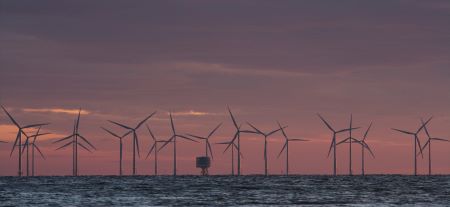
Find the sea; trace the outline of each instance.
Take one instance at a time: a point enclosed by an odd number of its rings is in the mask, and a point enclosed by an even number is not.
[[[259,176],[151,176],[87,176],[71,177],[67,176],[41,177],[0,177],[0,206],[148,206],[450,206],[450,176],[413,176],[391,175],[373,175],[369,176]]]

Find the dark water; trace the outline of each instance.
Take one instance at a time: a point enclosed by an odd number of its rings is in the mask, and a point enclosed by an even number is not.
[[[204,177],[188,176],[171,177],[167,176],[154,177],[150,176],[126,177],[104,176],[69,177],[38,177],[32,178],[0,177],[0,206],[37,206],[41,205],[52,206],[160,206],[174,205],[185,206],[191,205],[214,206],[247,205],[313,205],[370,206],[403,205],[438,206],[450,206],[450,176],[419,177],[390,175],[386,176],[349,177],[311,176],[295,176],[291,177],[277,176],[264,177],[260,176],[245,176],[241,177],[219,176]]]

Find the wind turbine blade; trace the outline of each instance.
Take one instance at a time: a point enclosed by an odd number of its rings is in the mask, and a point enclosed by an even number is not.
[[[225,153],[229,148],[229,147],[233,145],[234,143],[234,142],[239,135],[240,131],[238,130],[235,134],[233,138],[229,143],[228,141],[228,144],[224,151]]]
[[[195,140],[185,136],[181,135],[175,135],[175,136],[185,139],[195,142],[197,142],[197,143],[199,142]]]
[[[425,143],[423,147],[422,145],[422,151],[427,147],[431,140],[432,139],[428,139],[426,143]]]
[[[9,143],[5,141],[1,141],[0,139],[0,143]]]
[[[115,137],[119,139],[121,139],[121,137],[109,130],[103,127],[101,127],[102,129],[110,134]]]
[[[148,158],[151,154],[154,149],[155,149],[156,143],[157,142],[155,142],[150,149],[146,157],[147,160]]]
[[[156,139],[153,133],[148,125],[146,123],[146,127],[153,140],[156,141]]]
[[[245,133],[256,134],[261,134],[259,132],[247,130],[238,131],[241,133]]]
[[[426,128],[426,126],[433,118],[434,117],[430,117],[425,123],[423,123],[421,127],[417,130],[416,134],[418,134],[425,126]]]
[[[351,137],[351,138],[353,142],[357,142],[361,143],[362,141],[363,140],[359,140],[355,138]]]
[[[114,121],[108,120],[109,122],[119,126],[126,129],[133,130],[133,128],[129,127]]]
[[[3,110],[14,124],[20,129],[21,127],[19,125],[14,119],[2,105],[1,106],[1,107]]]
[[[209,138],[221,127],[222,123],[220,123],[217,127],[212,130],[214,131],[211,131],[209,135],[206,137]]]
[[[133,132],[133,130],[131,130],[129,131],[123,135],[122,136],[121,138],[123,138],[127,136]]]
[[[33,148],[34,146],[35,148],[39,153],[44,160],[46,160],[45,156],[44,155],[41,151],[37,145],[33,144]]]
[[[10,157],[11,157],[13,152],[14,152],[15,147],[17,146],[17,142],[19,141],[19,136],[21,136],[21,131],[19,128],[19,131],[17,135],[16,134],[16,138],[14,144],[10,153]]]
[[[355,127],[353,128],[343,129],[336,132],[338,135],[338,133],[347,132],[347,131],[360,129],[360,127]]]
[[[171,138],[166,141],[165,142],[158,150],[159,151],[164,148],[164,147],[168,145],[168,143],[173,142],[171,141],[175,138],[174,137],[173,135]]]
[[[228,105],[227,107],[228,111],[231,117],[233,123],[235,127],[235,128],[239,128],[239,127],[232,113],[230,108],[229,107]]]
[[[70,135],[66,137],[60,139],[53,142],[54,143],[62,142],[63,141],[69,139],[75,135],[76,134],[71,134],[73,135]]]
[[[309,141],[311,140],[302,139],[298,139],[294,138],[292,139],[288,139],[288,141]]]
[[[422,146],[421,146],[419,138],[416,136],[415,139],[417,142],[419,146],[420,154],[422,155],[422,159],[423,157]]]
[[[82,141],[83,140],[91,147],[95,150],[97,150],[94,145],[91,144],[86,138],[79,134],[77,134],[81,139],[82,137]]]
[[[42,123],[40,124],[33,124],[22,127],[22,129],[30,128],[43,126],[51,124],[49,123]]]
[[[286,125],[285,127],[274,130],[271,132],[266,135],[269,136],[283,129],[284,128],[288,127]]]
[[[226,144],[230,144],[230,142],[217,142],[219,143],[215,143],[213,144],[218,144],[222,145]]]
[[[424,126],[424,129],[429,140],[431,138],[430,134],[426,126]],[[423,126],[425,123],[423,119],[421,117],[421,122]]]
[[[287,140],[288,138],[283,128],[280,123],[280,122],[277,121],[277,123],[279,127],[280,128],[283,135]]]
[[[78,130],[79,126],[80,119],[81,113],[81,108],[79,108],[78,117],[77,116],[76,126],[76,130]]]
[[[234,143],[230,142],[228,144],[227,142],[227,146],[224,150],[223,153],[225,153],[229,148],[233,146]]]
[[[72,141],[56,149],[57,150],[59,150],[68,146],[74,142]]]
[[[349,138],[347,138],[337,143],[336,145],[341,145],[339,144],[345,143],[349,140],[351,139]]]
[[[18,149],[21,150],[21,153],[24,153],[24,151],[26,148],[26,147],[29,143],[28,142],[29,138],[28,137],[23,145],[22,144],[22,149]]]
[[[285,145],[284,143],[283,147],[279,153],[277,157],[278,158],[279,158],[287,146],[288,145],[288,141],[285,141]]]
[[[372,124],[371,122],[365,133],[363,139],[363,141],[366,139],[369,132],[372,126]]]
[[[397,131],[402,133],[412,135],[416,135],[414,133],[402,130],[398,129],[392,128],[392,130]]]
[[[194,135],[188,133],[187,135],[198,139],[203,139],[203,140],[207,139],[207,138]]]
[[[136,131],[139,127],[141,127],[143,123],[144,123],[154,115],[156,114],[156,111],[154,112],[147,117],[138,124],[135,128]]]
[[[28,137],[29,138],[35,138],[41,136],[43,136],[51,134],[52,133],[42,133],[40,134],[35,134]]]
[[[173,121],[172,115],[173,114],[169,113],[171,125],[172,131],[175,136],[176,133]]]
[[[327,121],[319,114],[317,114],[319,117],[323,122],[331,131],[335,132],[335,131]]]
[[[247,123],[248,125],[255,130],[258,134],[264,135],[266,135],[250,123],[248,121]]]
[[[369,153],[371,154],[374,159],[375,157],[375,156],[373,152],[369,146],[366,142],[362,142],[365,148],[368,149]]]
[[[80,143],[77,144],[89,152],[91,153],[93,152],[86,147]]]
[[[441,141],[450,142],[450,140],[442,138],[430,138],[433,140]]]
[[[39,129],[36,131],[35,137],[37,137],[38,136],[40,131],[42,127],[41,126],[37,128]],[[44,132],[44,134],[45,134],[45,133]]]
[[[333,139],[330,146],[327,157],[329,157],[332,149],[335,142],[335,139]]]
[[[213,157],[213,153],[211,145],[209,141],[210,140],[206,140],[206,142],[210,152],[211,158],[214,159]]]

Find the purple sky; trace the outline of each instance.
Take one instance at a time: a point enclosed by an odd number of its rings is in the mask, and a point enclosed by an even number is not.
[[[70,133],[75,116],[70,110],[56,113],[55,109],[73,110],[81,107],[89,113],[82,117],[81,132],[100,148],[93,154],[81,153],[81,172],[87,174],[112,174],[117,172],[117,142],[99,129],[102,125],[120,133],[124,133],[105,121],[111,119],[133,125],[155,109],[159,113],[149,123],[159,137],[165,138],[170,135],[167,111],[174,111],[177,128],[183,133],[206,134],[220,122],[225,122],[214,142],[225,140],[233,134],[231,122],[226,113],[226,106],[230,105],[241,123],[248,121],[267,131],[273,129],[277,119],[288,126],[289,136],[309,138],[312,142],[294,144],[291,150],[293,173],[323,174],[330,173],[331,160],[326,158],[330,135],[315,114],[319,111],[339,128],[347,126],[350,113],[354,114],[356,125],[366,128],[370,122],[374,121],[374,128],[368,139],[378,158],[368,160],[367,171],[371,173],[410,173],[412,165],[412,138],[390,131],[392,127],[414,130],[418,127],[420,117],[436,116],[429,126],[434,136],[450,137],[450,2],[409,0],[398,1],[204,1],[0,1],[0,102],[23,124],[46,121],[53,123],[44,130],[63,136]],[[70,174],[70,150],[55,152],[55,147],[48,138],[40,143],[48,157],[47,162],[40,161],[41,174]],[[8,140],[10,144],[0,144],[0,175],[15,175],[17,158],[9,156],[15,130],[4,113],[0,114],[0,140]],[[245,173],[263,173],[262,149],[263,139],[249,134],[243,144]],[[181,142],[179,168],[181,174],[199,173],[194,167],[194,157],[202,152],[203,145]],[[434,144],[434,172],[439,173],[450,173],[450,143]],[[272,137],[269,148],[271,173],[280,173],[283,169],[283,158],[275,158],[281,148],[281,135]],[[212,173],[229,173],[229,154],[222,154],[223,147],[217,146],[215,150],[216,158]],[[169,149],[161,151],[161,171],[170,174],[171,153]],[[347,173],[347,145],[339,148],[339,173]],[[141,174],[153,172],[150,160],[140,159],[139,166]],[[146,152],[150,143],[147,131],[141,130],[142,151]],[[127,142],[126,172],[130,171],[130,138]],[[353,154],[355,161],[355,173],[359,171],[359,150]],[[426,159],[419,159],[420,172],[425,173]]]

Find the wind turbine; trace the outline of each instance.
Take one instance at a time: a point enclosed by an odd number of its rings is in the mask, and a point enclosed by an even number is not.
[[[209,133],[208,136],[205,137],[193,135],[191,134],[187,134],[190,136],[199,139],[205,140],[205,155],[207,158],[209,154],[211,154],[211,158],[213,158],[213,154],[211,145],[210,144],[209,139],[217,130],[222,124],[221,122],[220,124]]]
[[[22,155],[24,151],[26,148],[26,176],[29,176],[29,148],[30,144],[32,146],[32,150],[31,154],[32,158],[32,176],[34,176],[34,153],[36,147],[38,151],[43,159],[45,160],[45,158],[43,154],[40,150],[35,143],[37,137],[47,135],[51,133],[45,133],[39,134],[41,127],[39,127],[35,134],[31,136],[26,135],[26,133],[25,132],[26,140],[22,149]],[[34,141],[30,142],[30,140],[32,137]]]
[[[333,133],[332,141],[329,149],[327,157],[329,157],[331,151],[333,148],[333,175],[336,176],[336,145],[337,147],[336,138],[337,134],[341,133],[354,129],[359,129],[357,128],[347,129],[337,130],[339,131],[334,130],[328,122],[319,114],[317,114],[319,117],[323,122]]]
[[[450,142],[450,140],[441,138],[431,137],[431,136],[426,126],[425,125],[424,129],[428,138],[427,142],[426,142],[422,148],[423,151],[428,145],[428,174],[431,175],[432,164],[431,159],[431,141],[439,141]],[[421,120],[423,124],[424,124],[423,120]]]
[[[433,117],[430,118],[426,121],[428,122],[423,123],[419,129],[414,133],[415,132],[411,132],[403,130],[393,128],[392,130],[400,132],[404,134],[412,135],[414,138],[414,174],[416,177],[417,173],[417,156],[416,158],[417,152],[417,144],[419,145],[420,153],[423,157],[422,149],[418,135],[423,128],[430,122]]]
[[[235,161],[234,156],[234,152],[235,148],[237,151],[238,147],[235,143],[231,143],[232,146],[233,147],[225,149],[224,153],[229,149],[231,149],[231,175],[234,176],[235,174],[234,159]],[[216,143],[214,144],[229,145],[230,143],[230,142],[218,142],[220,143]],[[243,158],[242,152],[240,155],[241,158]]]
[[[285,143],[278,156],[279,158],[284,150],[286,153],[286,171],[285,173],[287,177],[289,174],[289,142],[294,141],[308,141],[310,140],[300,139],[292,139],[288,138],[288,137],[284,129],[279,122],[277,122],[279,127],[280,128],[283,135],[285,139]]]
[[[146,158],[147,158],[152,154],[150,153],[154,152],[154,175],[158,175],[158,143],[164,143],[168,141],[158,140],[157,140],[153,133],[148,125],[146,125],[147,128],[151,136],[153,141],[153,145],[151,147],[148,153]]]
[[[132,165],[133,165],[132,175],[136,175],[136,150],[137,148],[137,153],[140,158],[139,144],[138,137],[136,131],[138,129],[149,119],[155,114],[156,114],[156,111],[155,111],[140,122],[133,128],[114,121],[108,120],[108,121],[112,123],[128,130],[130,130],[122,137],[124,137],[131,133],[133,134],[133,161]]]
[[[358,140],[354,138],[348,138],[342,141],[337,144],[338,145],[345,143],[348,143],[350,139],[359,144],[360,144],[361,148],[361,157],[362,155],[361,164],[361,175],[365,175],[365,149],[367,149],[369,151],[373,158],[375,158],[374,154],[369,146],[365,141],[372,126],[372,123],[371,123],[365,133],[362,140]]]
[[[256,131],[252,131],[252,133],[259,134],[263,136],[264,136],[264,157],[265,171],[265,176],[269,175],[268,174],[268,166],[267,149],[267,138],[272,135],[286,127],[280,128],[277,129],[267,133],[265,133],[258,129],[250,123],[248,122],[246,123]]]
[[[123,154],[123,138],[125,138],[130,132],[125,133],[124,135],[120,136],[105,128],[101,127],[104,130],[113,136],[119,139],[119,148],[120,152],[119,159],[119,175],[122,176],[123,174],[122,168]]]
[[[26,135],[23,130],[24,129],[47,125],[50,123],[37,124],[33,124],[24,126],[20,126],[2,105],[1,107],[10,119],[13,124],[18,128],[18,133],[17,133],[15,141],[11,151],[10,156],[12,156],[12,152],[13,153],[16,146],[18,146],[18,176],[22,176],[22,149],[21,151],[22,145],[22,134],[26,136]]]
[[[352,171],[352,142],[358,142],[360,141],[356,139],[352,136],[353,124],[353,117],[351,114],[350,121],[350,125],[348,132],[349,130],[349,137],[345,139],[337,144],[338,145],[342,143],[348,143],[349,145],[349,175],[351,176],[353,174]]]
[[[55,142],[52,143],[57,143],[62,142],[67,140],[71,140],[68,142],[55,150],[59,150],[67,147],[71,145],[72,145],[73,159],[72,158],[73,169],[73,173],[72,171],[73,176],[78,176],[78,146],[79,146],[86,150],[90,152],[92,152],[89,148],[85,146],[80,142],[78,138],[86,143],[90,147],[95,150],[97,149],[83,136],[79,134],[79,127],[81,112],[81,107],[79,110],[78,116],[74,123],[73,133],[72,134],[68,136],[55,141]]]
[[[171,125],[172,131],[172,137],[167,140],[158,150],[160,150],[164,148],[168,143],[173,142],[173,176],[176,176],[177,171],[176,166],[177,165],[176,158],[176,140],[177,138],[181,138],[189,140],[194,142],[198,142],[197,141],[182,135],[176,133],[176,132],[173,120],[172,115],[173,114],[169,113]]]
[[[235,145],[235,141],[237,141],[237,148],[238,154],[241,154],[240,147],[240,134],[243,133],[255,133],[252,131],[245,131],[247,130],[242,131],[240,130],[241,126],[237,124],[237,123],[229,107],[227,107],[229,113],[233,123],[236,130],[235,134],[233,138],[229,143],[228,141],[228,145],[225,150],[226,152],[230,146]],[[238,156],[237,161],[237,173],[239,177],[241,174],[241,156]]]
[[[361,148],[362,155],[361,153],[362,158],[361,161],[362,161],[361,166],[361,174],[364,175],[365,175],[365,149],[367,148],[368,152],[369,151],[373,158],[375,158],[375,156],[370,147],[365,141],[372,126],[372,122],[367,129],[364,135],[362,140],[360,140]]]

